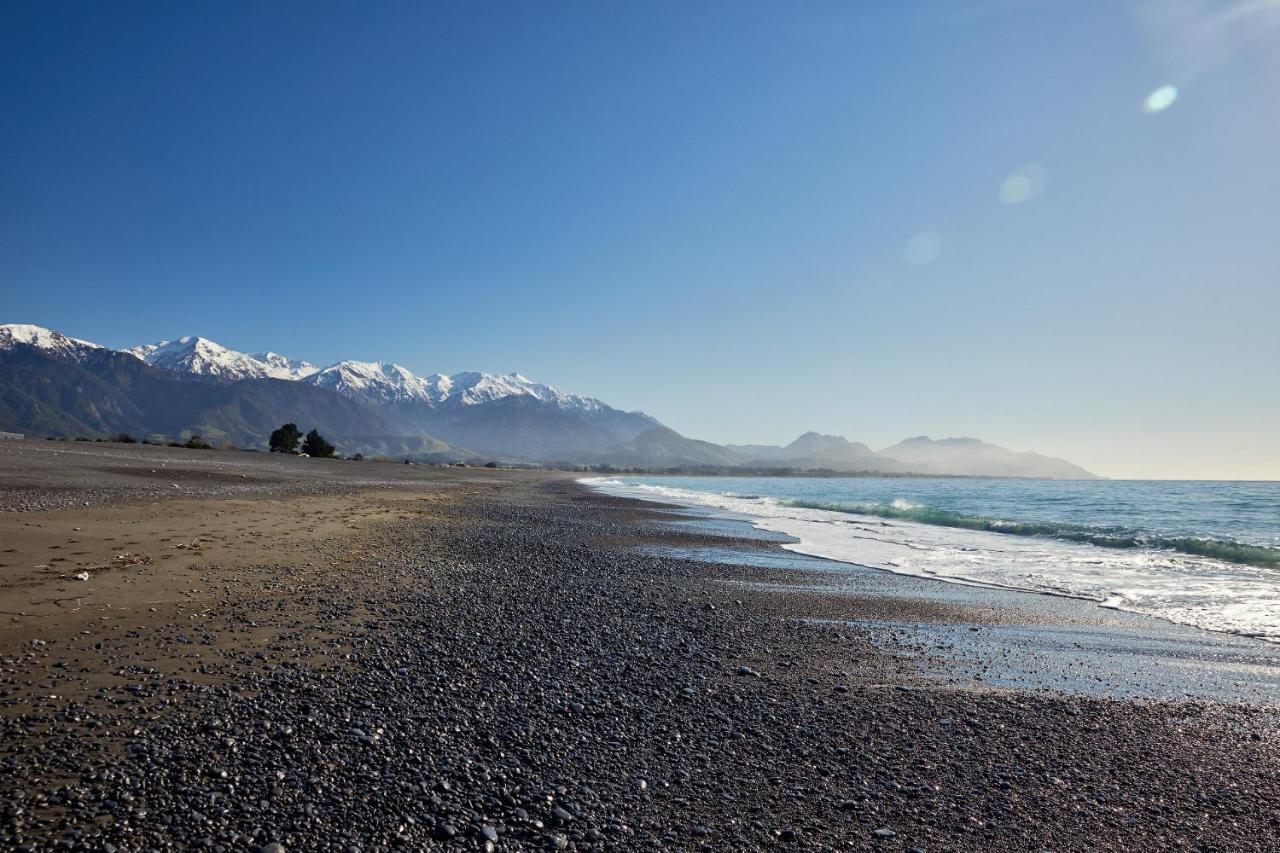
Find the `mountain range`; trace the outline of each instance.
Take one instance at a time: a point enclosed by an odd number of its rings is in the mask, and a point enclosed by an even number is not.
[[[0,325],[0,429],[42,435],[106,437],[120,432],[172,441],[195,435],[240,447],[263,447],[270,432],[287,420],[325,433],[345,453],[379,454],[433,461],[485,460],[566,465],[607,465],[632,468],[732,471],[736,469],[1079,478],[1093,478],[1093,474],[1060,458],[1009,450],[971,438],[947,439],[911,438],[878,452],[842,437],[808,432],[786,446],[717,444],[686,438],[643,412],[620,410],[592,397],[568,394],[517,374],[462,373],[420,376],[397,364],[346,360],[323,368],[272,352],[244,354],[202,337],[191,336],[115,350],[35,325]]]

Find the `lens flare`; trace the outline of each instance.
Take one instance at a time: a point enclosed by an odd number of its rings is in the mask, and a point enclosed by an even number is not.
[[[926,265],[933,262],[940,255],[942,248],[942,241],[936,232],[927,230],[916,233],[906,242],[905,253],[906,260],[917,265]]]
[[[1018,168],[1005,179],[998,192],[999,200],[1007,204],[1019,204],[1034,199],[1043,192],[1048,182],[1048,173],[1044,168],[1036,164],[1027,164]]]
[[[1143,111],[1149,114],[1158,113],[1170,107],[1176,100],[1179,94],[1178,89],[1172,85],[1165,85],[1155,90],[1149,94],[1143,103]]]

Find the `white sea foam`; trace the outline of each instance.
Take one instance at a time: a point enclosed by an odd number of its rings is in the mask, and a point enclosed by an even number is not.
[[[954,583],[1016,589],[1096,601],[1100,606],[1159,617],[1173,622],[1280,642],[1280,571],[1161,550],[1139,548],[1117,549],[1060,540],[935,526],[912,521],[792,506],[767,497],[712,493],[650,484],[634,484],[608,478],[586,478],[580,482],[613,495],[663,501],[744,517],[761,529],[787,534],[799,541],[781,546],[798,553]]]

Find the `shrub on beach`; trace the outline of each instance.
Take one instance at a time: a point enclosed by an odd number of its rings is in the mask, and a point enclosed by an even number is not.
[[[311,457],[324,458],[334,458],[336,448],[319,434],[317,429],[313,429],[307,434],[302,447],[302,452]]]
[[[295,453],[302,438],[302,434],[295,423],[287,423],[272,432],[269,441],[270,452],[289,453]]]

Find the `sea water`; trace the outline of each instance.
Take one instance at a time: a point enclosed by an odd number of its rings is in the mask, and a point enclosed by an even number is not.
[[[1064,481],[967,478],[872,478],[596,477],[582,481],[611,494],[664,501],[749,520],[759,528],[786,534],[798,541],[782,547],[805,554],[950,582],[1018,589],[1088,599],[1107,607],[1155,616],[1180,623],[1280,642],[1280,482],[1136,481]]]

